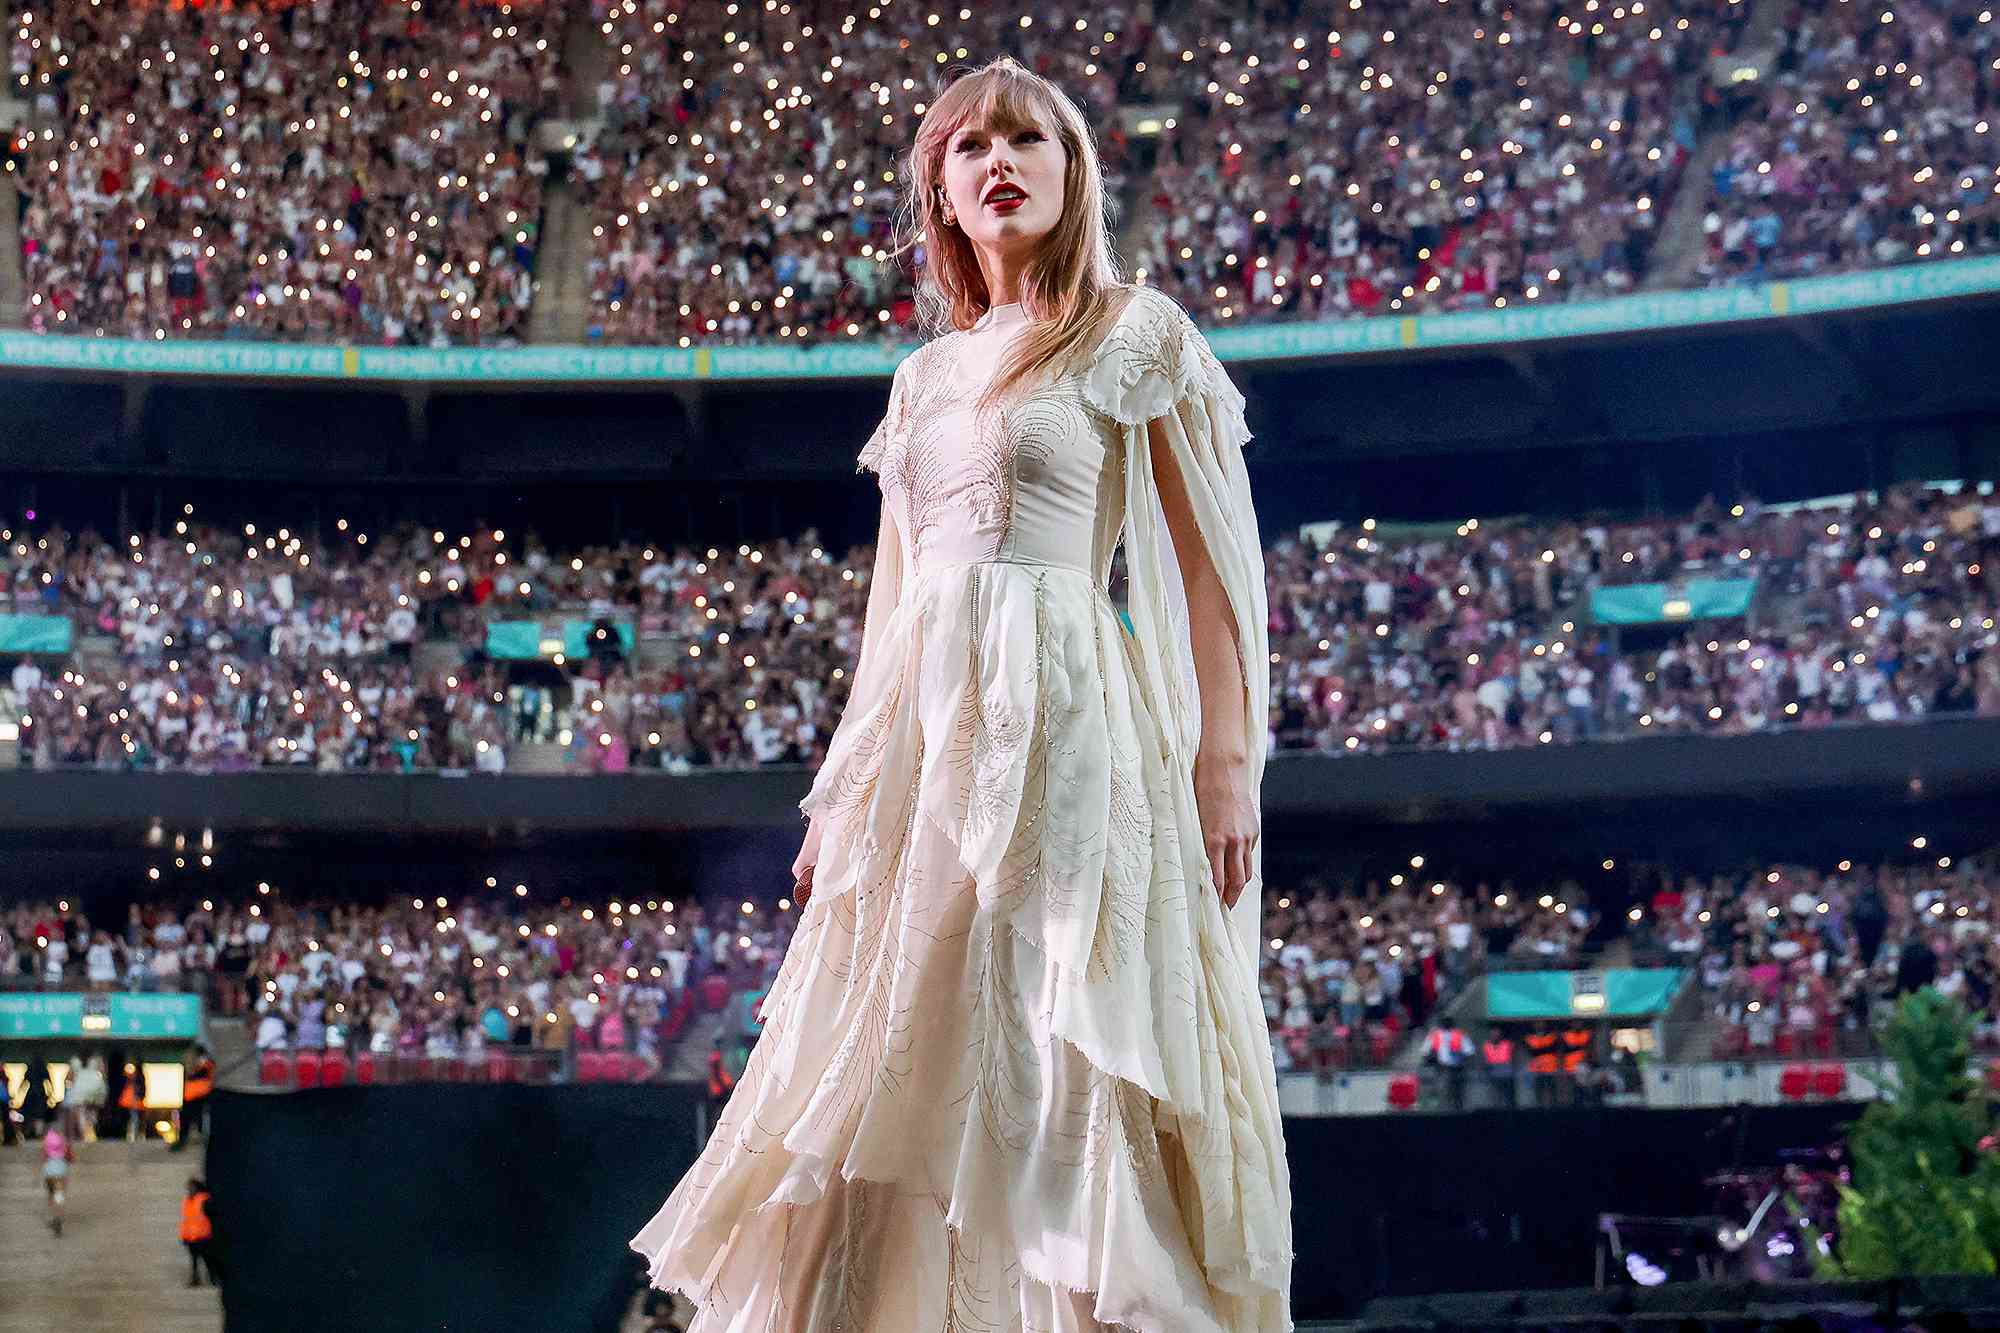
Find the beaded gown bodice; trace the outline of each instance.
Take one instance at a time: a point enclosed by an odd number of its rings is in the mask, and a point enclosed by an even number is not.
[[[1046,381],[1000,405],[978,410],[975,402],[1029,322],[1021,304],[996,306],[973,327],[942,337],[914,354],[904,372],[905,387],[862,459],[876,467],[904,540],[905,567],[916,578],[937,567],[980,561],[1044,563],[1084,570],[1101,582],[1107,577],[1122,520],[1122,436],[1112,421],[1087,403],[1076,375]]]

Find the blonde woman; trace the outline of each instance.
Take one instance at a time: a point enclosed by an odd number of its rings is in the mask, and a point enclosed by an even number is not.
[[[767,1027],[701,1158],[634,1241],[658,1287],[684,1292],[701,1308],[694,1333],[992,1330],[1278,1333],[1289,1329],[1290,1201],[1274,1074],[1257,988],[1258,796],[1266,733],[1268,632],[1260,544],[1243,464],[1244,402],[1183,310],[1157,292],[1120,281],[1106,231],[1106,202],[1089,125],[1061,90],[1004,58],[951,84],[925,112],[905,171],[905,249],[924,245],[919,304],[937,335],[897,368],[885,417],[859,455],[884,497],[855,688],[803,810],[811,819],[795,869],[802,920],[762,1009]],[[1114,551],[1122,542],[1129,571],[1129,631],[1104,590]]]

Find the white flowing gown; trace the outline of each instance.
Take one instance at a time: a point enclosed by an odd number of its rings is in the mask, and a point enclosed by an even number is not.
[[[1210,881],[1190,779],[1199,721],[1178,571],[1152,479],[1147,422],[1159,417],[1238,622],[1254,774],[1261,774],[1265,734],[1265,608],[1260,549],[1242,466],[1243,400],[1179,305],[1139,287],[1086,367],[976,418],[971,404],[1027,321],[1018,303],[925,345],[897,368],[887,414],[859,458],[877,473],[897,538],[878,553],[860,676],[804,808],[824,824],[814,891],[764,1006],[765,1030],[703,1154],[631,1245],[649,1259],[653,1284],[685,1293],[702,1309],[693,1333],[1095,1333],[1287,1333],[1292,1256],[1289,1188],[1271,1055],[1255,978],[1261,882],[1254,878],[1230,919]],[[1126,543],[1133,633],[1104,592],[1113,554]]]

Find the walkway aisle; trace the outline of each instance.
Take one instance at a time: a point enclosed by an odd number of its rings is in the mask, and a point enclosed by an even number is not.
[[[0,1149],[0,1333],[220,1333],[222,1323],[220,1299],[214,1287],[188,1288],[186,1253],[177,1240],[179,1206],[189,1176],[202,1171],[202,1143],[177,1156],[156,1140],[135,1145],[103,1141],[79,1145],[71,1175],[65,1229],[59,1239],[46,1227],[39,1144]]]

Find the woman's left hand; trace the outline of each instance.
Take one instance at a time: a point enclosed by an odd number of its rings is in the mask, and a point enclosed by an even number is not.
[[[1250,880],[1253,850],[1260,834],[1260,815],[1248,796],[1247,760],[1217,760],[1199,754],[1194,765],[1194,786],[1204,844],[1215,884],[1225,908],[1233,908]]]

